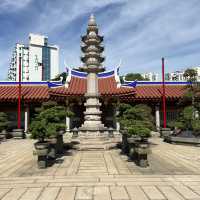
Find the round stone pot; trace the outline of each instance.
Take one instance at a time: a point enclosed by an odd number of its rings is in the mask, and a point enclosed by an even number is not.
[[[23,129],[13,129],[11,135],[12,133],[12,137],[16,139],[24,139],[25,138],[25,134]]]
[[[129,148],[129,154],[128,154],[130,159],[133,160],[137,160],[137,158],[136,147],[138,143],[141,139],[141,138],[137,136],[133,136],[128,138],[127,139],[127,140]]]
[[[62,130],[60,130],[57,135],[56,138],[57,139],[56,146],[56,150],[58,154],[62,154],[64,150],[64,144],[63,137],[64,131]]]
[[[0,141],[5,140],[7,137],[7,131],[6,130],[2,130],[0,133]]]
[[[171,129],[169,128],[161,128],[160,131],[160,136],[165,139],[166,137],[170,136],[171,132]]]
[[[45,142],[37,142],[34,144],[36,151],[36,152],[38,156],[38,168],[46,168],[47,166],[47,158],[49,151],[49,144],[46,140]]]
[[[135,151],[137,155],[137,161],[136,161],[139,166],[142,167],[147,167],[149,165],[148,162],[148,153],[150,152],[149,149],[149,144],[147,143],[138,143],[138,144],[135,149]]]
[[[56,146],[57,142],[57,138],[56,137],[52,137],[52,138],[48,140],[49,144],[49,148],[48,157],[54,159],[56,158],[57,151]]]
[[[128,135],[126,131],[122,131],[122,153],[124,154],[128,154],[129,152],[129,146],[128,139]]]

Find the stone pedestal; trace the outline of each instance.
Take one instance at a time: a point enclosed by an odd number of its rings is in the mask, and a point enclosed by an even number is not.
[[[117,143],[121,141],[121,137],[109,137],[109,135],[108,131],[97,131],[93,132],[89,131],[79,131],[79,135],[78,137],[79,141],[78,150],[107,150],[115,147]]]

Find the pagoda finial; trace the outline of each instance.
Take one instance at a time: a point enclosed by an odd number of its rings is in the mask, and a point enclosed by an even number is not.
[[[96,22],[94,14],[91,14],[89,19],[88,26],[96,26],[97,25]]]

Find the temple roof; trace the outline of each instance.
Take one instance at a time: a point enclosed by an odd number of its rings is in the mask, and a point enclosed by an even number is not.
[[[118,97],[122,100],[131,102],[143,100],[160,100],[162,96],[162,85],[158,84],[159,85],[137,85],[136,87],[132,87],[128,86],[118,85],[115,79],[115,75],[102,78],[98,78],[99,87],[99,91],[102,97],[108,96],[112,96]],[[22,99],[26,102],[40,102],[45,101],[52,98],[53,96],[54,100],[56,97],[63,96],[69,97],[70,96],[80,96],[84,97],[86,90],[86,78],[82,78],[74,76],[72,76],[70,81],[68,87],[61,84],[55,87],[49,87],[48,83],[44,84],[22,84]],[[0,84],[0,101],[3,102],[16,102],[18,97],[18,84]],[[185,91],[185,85],[166,85],[166,98],[169,100],[173,100],[182,98]]]
[[[110,76],[112,77],[102,78],[98,78],[99,92],[102,96],[119,96],[123,95],[134,94],[135,92],[135,88],[127,87],[118,87],[114,76]],[[70,95],[75,95],[75,96],[79,95],[81,96],[85,94],[86,92],[87,83],[85,78],[73,77],[72,77],[70,81],[69,85],[67,88],[64,86],[50,89],[50,93],[55,95],[55,94],[59,95],[60,94],[69,96]]]
[[[119,97],[123,101],[128,101],[130,102],[146,100],[152,100],[160,101],[162,96],[162,82],[129,81],[125,81],[123,85],[120,82],[118,72],[118,67],[114,70],[108,71],[97,74],[98,80],[99,92],[102,97]],[[68,70],[68,75],[65,84],[60,81],[46,82],[21,82],[22,88],[22,99],[26,102],[40,102],[48,100],[52,98],[55,99],[61,97],[66,97],[75,96],[80,97],[80,96],[84,97],[87,87],[87,73],[74,70]],[[17,101],[18,97],[18,82],[0,82],[0,102],[9,102]],[[188,82],[166,82],[166,98],[171,101],[182,98],[184,94],[186,84],[192,84]]]

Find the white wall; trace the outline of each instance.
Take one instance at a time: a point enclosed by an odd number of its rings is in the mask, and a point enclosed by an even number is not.
[[[42,79],[42,66],[37,66],[36,59],[36,55],[37,57],[37,61],[40,63],[42,63],[42,47],[40,46],[36,46],[30,45],[29,48],[29,81],[41,81]]]
[[[50,59],[51,57],[50,64],[50,68],[51,66],[50,73],[51,73],[50,76],[51,79],[55,78],[55,76],[59,74],[59,50],[58,46],[55,50],[55,48],[51,48],[50,51]]]

